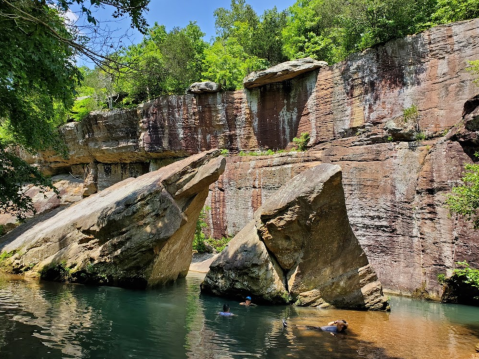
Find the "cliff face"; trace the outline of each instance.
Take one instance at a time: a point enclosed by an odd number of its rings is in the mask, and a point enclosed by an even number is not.
[[[217,236],[235,234],[251,220],[254,211],[282,184],[305,169],[321,162],[331,162],[342,166],[347,209],[353,229],[385,289],[409,294],[418,289],[435,296],[442,292],[435,275],[449,271],[457,260],[467,260],[479,266],[479,237],[469,225],[449,216],[443,204],[445,195],[461,176],[463,164],[470,162],[476,145],[471,139],[476,129],[465,128],[463,136],[452,135],[461,119],[464,102],[479,92],[466,68],[467,61],[479,58],[479,19],[434,28],[421,34],[393,41],[350,57],[347,61],[298,76],[293,79],[248,90],[207,94],[162,97],[133,110],[93,114],[81,123],[66,124],[62,129],[70,150],[70,159],[65,160],[48,152],[30,160],[50,174],[69,172],[82,174],[102,189],[124,178],[148,172],[181,157],[217,147],[226,148],[230,151],[291,148],[293,138],[304,132],[310,132],[310,149],[307,153],[287,154],[264,157],[228,157],[225,174],[211,187],[209,196],[211,233]]]

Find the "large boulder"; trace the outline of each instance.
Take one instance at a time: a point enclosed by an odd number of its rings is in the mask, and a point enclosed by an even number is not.
[[[214,93],[218,92],[222,89],[221,88],[220,84],[214,82],[208,81],[204,81],[206,82],[196,82],[190,85],[188,89],[187,90],[188,93],[198,94],[207,93]]]
[[[9,260],[9,268],[14,272],[26,271],[32,274],[40,273],[48,279],[67,279],[75,281],[140,286],[162,284],[186,275],[192,257],[192,243],[197,219],[207,197],[209,185],[218,179],[225,167],[225,159],[219,156],[218,149],[196,155],[136,178],[130,178],[83,200],[25,231],[19,227],[2,238],[4,252],[14,254]]]
[[[295,60],[284,62],[264,70],[257,71],[250,73],[243,81],[244,88],[250,89],[272,83],[280,82],[291,79],[307,72],[313,71],[320,68],[329,66],[325,61],[318,61],[311,58],[304,58]]]
[[[383,296],[382,289],[377,277],[350,226],[347,214],[343,189],[341,168],[336,165],[322,164],[306,171],[295,177],[282,187],[255,212],[254,218],[230,243],[227,249],[213,262],[202,286],[204,291],[216,294],[237,297],[252,294],[260,301],[285,303],[294,301],[301,305],[321,305],[329,304],[341,308],[384,310],[388,308],[387,299]]]

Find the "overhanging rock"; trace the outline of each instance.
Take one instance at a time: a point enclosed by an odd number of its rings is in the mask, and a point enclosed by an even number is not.
[[[255,217],[230,243],[221,255],[213,262],[202,286],[203,291],[225,296],[243,297],[247,294],[253,295],[260,301],[276,303],[296,302],[300,305],[308,305],[315,306],[327,303],[339,308],[387,310],[388,304],[376,275],[350,226],[346,210],[341,169],[338,165],[322,164],[299,174],[281,188],[255,212]]]
[[[305,73],[329,66],[325,61],[318,61],[311,58],[303,58],[295,60],[284,62],[264,70],[257,71],[253,72],[243,79],[243,84],[245,88],[249,89],[272,83],[280,82],[291,79]]]
[[[129,178],[83,200],[25,231],[20,227],[3,237],[1,241],[12,241],[2,249],[15,255],[9,260],[11,271],[35,274],[40,271],[49,279],[66,279],[81,282],[142,286],[162,284],[186,275],[191,260],[193,235],[198,217],[208,193],[208,187],[224,172],[225,160],[219,156],[219,149],[198,154],[137,178]]]

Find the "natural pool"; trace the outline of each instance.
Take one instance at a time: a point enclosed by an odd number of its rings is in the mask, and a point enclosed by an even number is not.
[[[268,306],[246,308],[220,298],[200,295],[199,285],[204,275],[190,273],[187,278],[165,288],[145,291],[137,291],[111,287],[91,287],[76,285],[6,279],[0,280],[0,358],[206,358],[409,358],[470,358],[479,339],[479,308],[417,301],[405,298],[391,297],[392,313],[383,313]],[[323,325],[333,319],[346,319],[351,325],[347,335],[337,336],[296,327],[304,325]],[[220,317],[216,314],[225,302],[229,303],[237,317],[231,318]],[[289,327],[284,330],[280,320],[288,317]]]

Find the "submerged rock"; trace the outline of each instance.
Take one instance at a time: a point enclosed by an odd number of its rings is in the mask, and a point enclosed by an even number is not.
[[[303,58],[295,60],[284,62],[264,70],[256,71],[248,75],[243,81],[244,87],[249,89],[272,83],[280,82],[291,79],[304,73],[328,66],[326,62],[322,61],[318,61],[311,58]]]
[[[10,269],[15,272],[26,271],[34,275],[39,271],[48,279],[67,279],[75,281],[140,286],[162,284],[187,274],[192,254],[192,242],[197,220],[208,193],[208,187],[224,172],[225,162],[217,149],[196,155],[136,178],[130,178],[89,197],[18,235],[16,229],[1,239],[5,241],[12,241],[3,247],[4,252],[15,253],[10,260]]]
[[[344,194],[341,181],[342,177],[341,169],[338,165],[322,164],[299,174],[281,188],[255,212],[254,219],[232,240],[226,250],[213,262],[202,286],[202,290],[216,294],[237,297],[252,293],[259,301],[278,303],[285,303],[297,301],[299,305],[319,306],[326,303],[341,308],[384,310],[388,308],[387,300],[383,295],[381,285],[364,252],[350,226],[346,210]]]

